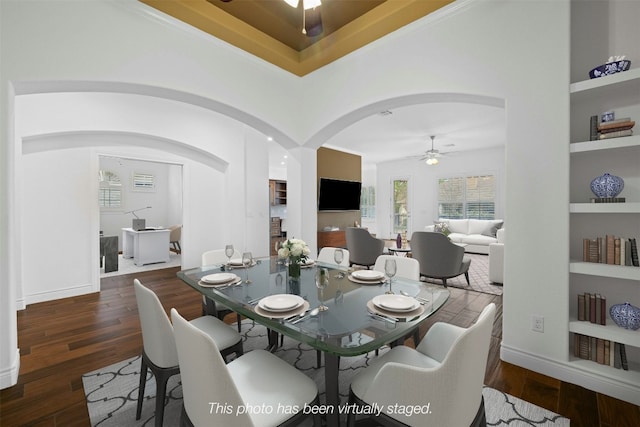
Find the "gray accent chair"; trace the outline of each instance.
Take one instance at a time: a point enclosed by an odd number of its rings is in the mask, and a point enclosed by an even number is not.
[[[412,257],[418,260],[420,264],[420,275],[428,278],[441,279],[446,288],[447,279],[464,274],[467,282],[470,286],[470,281],[468,271],[471,263],[471,259],[465,256],[465,251],[463,247],[457,245],[449,240],[444,234],[437,232],[429,232],[419,231],[413,233],[410,241]]]
[[[373,237],[365,228],[351,227],[346,228],[346,239],[347,249],[349,252],[349,264],[364,266],[368,268],[375,265],[378,256],[382,255],[384,251],[384,241]]]

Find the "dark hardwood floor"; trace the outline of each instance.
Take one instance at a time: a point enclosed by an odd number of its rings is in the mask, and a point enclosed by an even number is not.
[[[176,278],[177,268],[173,268],[102,279],[102,291],[98,293],[31,305],[18,313],[18,342],[21,354],[21,365],[18,385],[0,391],[0,425],[4,427],[23,426],[90,426],[81,378],[83,374],[141,353],[142,343],[136,303],[132,282],[135,276],[156,292],[167,310],[174,306],[188,319],[200,316],[200,295]],[[502,331],[502,297],[450,288],[452,296],[446,305],[420,329],[422,334],[436,321],[443,321],[466,327],[473,323],[486,303],[495,302],[499,309],[494,327],[485,381],[490,386],[570,418],[572,426],[593,426],[612,427],[640,425],[640,407],[500,361],[499,353]]]

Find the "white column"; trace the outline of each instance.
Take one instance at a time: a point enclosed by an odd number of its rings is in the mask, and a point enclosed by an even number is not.
[[[308,245],[312,254],[317,254],[317,150],[303,147],[288,150],[290,154],[287,164],[287,218],[288,236],[303,239]]]

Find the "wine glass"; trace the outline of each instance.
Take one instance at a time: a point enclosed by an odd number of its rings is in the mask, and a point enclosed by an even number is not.
[[[242,256],[242,263],[245,268],[246,274],[246,278],[245,283],[249,284],[253,282],[249,279],[248,268],[252,263],[252,253],[250,252],[244,252]]]
[[[396,260],[391,258],[385,260],[385,273],[389,279],[389,291],[386,292],[386,294],[393,294],[391,287],[392,287],[392,280],[394,276],[395,276],[397,271],[397,267]]]
[[[335,263],[339,266],[341,265],[344,259],[344,253],[342,249],[337,247],[334,251],[334,259]],[[340,272],[334,277],[341,279],[344,278],[344,273]]]
[[[228,260],[227,265],[230,265],[230,260],[234,253],[234,248],[232,244],[230,244],[225,246],[225,255],[227,256]]]
[[[329,276],[328,269],[324,268],[317,268],[315,278],[315,283],[316,287],[320,290],[320,304],[318,308],[319,311],[325,311],[329,309],[324,303],[324,290],[328,285],[329,280]]]

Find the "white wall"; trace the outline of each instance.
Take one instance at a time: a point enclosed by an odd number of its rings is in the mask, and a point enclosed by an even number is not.
[[[95,231],[98,219],[95,208],[98,194],[96,174],[92,174],[96,163],[90,148],[82,148],[75,150],[62,150],[31,154],[25,159],[23,186],[21,190],[23,206],[22,223],[29,232],[25,234],[22,242],[23,260],[23,287],[18,289],[20,293],[19,302],[26,304],[97,291],[95,275],[96,262],[89,262],[93,258],[97,263],[99,253],[96,240],[89,238]]]
[[[3,283],[12,283],[9,291],[2,286],[0,370],[17,373],[14,289],[23,287],[23,263],[29,263],[32,255],[21,250],[21,240],[33,232],[20,224],[23,203],[17,190],[23,171],[20,139],[12,139],[14,88],[21,93],[37,92],[43,81],[61,81],[59,87],[69,87],[68,82],[90,82],[71,86],[91,90],[92,82],[108,82],[108,88],[156,95],[152,115],[181,110],[174,102],[165,112],[163,98],[195,103],[232,116],[265,134],[273,134],[286,148],[305,145],[292,151],[292,163],[287,172],[289,226],[295,236],[306,236],[315,247],[315,194],[305,190],[315,183],[315,149],[336,132],[364,115],[410,101],[412,96],[439,93],[466,94],[491,98],[504,105],[508,119],[505,175],[505,217],[510,219],[506,245],[520,250],[507,251],[503,321],[503,357],[543,372],[562,366],[568,357],[568,240],[568,157],[569,9],[567,1],[523,1],[481,0],[456,2],[444,12],[422,19],[301,79],[201,34],[148,16],[146,7],[131,0],[118,2],[4,1],[0,3],[2,54],[0,89],[0,129],[9,129],[1,137],[3,162],[1,207],[10,211],[1,218],[2,233],[9,233],[9,239],[0,242],[0,259],[10,270],[1,272]],[[249,152],[237,147],[253,146],[253,140],[240,125],[224,139],[205,142],[199,131],[212,123],[185,117],[184,123],[159,119],[139,132],[178,141],[207,153],[213,152],[229,166],[216,180],[205,182],[202,162],[184,169],[185,187],[206,185],[184,195],[185,229],[190,221],[200,233],[187,236],[184,244],[201,251],[201,234],[221,243],[230,235],[242,243],[252,236],[242,230],[253,230],[263,211],[236,198],[255,185],[267,184],[247,169],[255,165]],[[117,129],[129,132],[137,126],[137,117],[149,118],[149,114],[138,107],[118,120]],[[529,315],[534,313],[545,316],[545,334],[530,332]],[[118,110],[108,109],[94,119],[117,115]],[[539,230],[554,230],[554,244],[550,247],[548,233]],[[214,210],[224,204],[233,214]],[[541,267],[545,272],[545,280],[539,280]],[[186,263],[196,260],[192,253]]]
[[[438,166],[428,166],[422,161],[411,159],[380,163],[377,166],[376,228],[380,237],[385,238],[394,238],[391,234],[391,183],[393,179],[404,178],[409,179],[409,193],[411,221],[411,226],[408,232],[409,237],[413,231],[423,231],[425,226],[433,224],[433,221],[438,219],[438,212],[437,208],[438,194],[437,180],[441,178],[491,174],[496,177],[496,219],[504,219],[505,186],[504,181],[505,159],[505,148],[500,147],[490,149],[456,153],[452,153],[449,157],[442,157]]]

